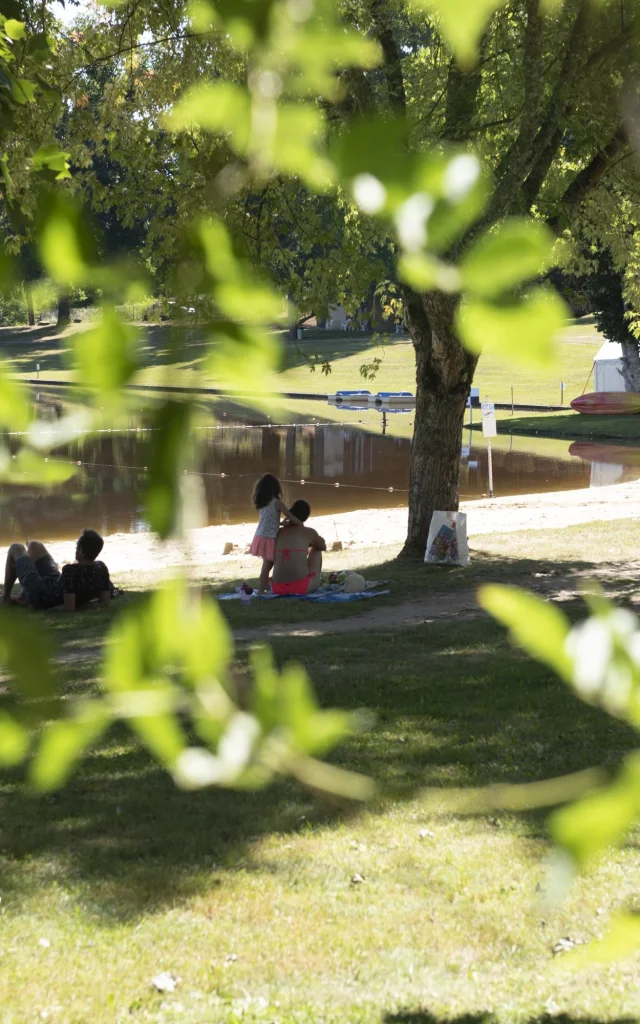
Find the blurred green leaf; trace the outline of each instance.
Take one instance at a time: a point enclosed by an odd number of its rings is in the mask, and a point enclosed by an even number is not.
[[[4,22],[4,30],[7,36],[15,42],[24,38],[26,34],[26,26],[24,22],[10,18]]]
[[[181,754],[187,747],[187,738],[178,718],[173,713],[157,714],[150,713],[146,714],[137,714],[128,718],[129,723],[153,755],[170,771],[174,770]],[[152,694],[142,695],[142,704],[146,696],[151,701]]]
[[[40,204],[37,234],[41,259],[46,270],[53,281],[64,287],[78,286],[90,276],[90,266],[95,254],[93,239],[81,207],[58,190],[54,189],[46,193]]]
[[[290,771],[301,783],[317,791],[346,800],[355,801],[365,801],[371,799],[375,791],[375,787],[372,780],[360,774],[348,771],[312,758],[301,756],[291,760],[288,765]]]
[[[148,482],[145,497],[145,514],[151,528],[164,540],[174,532],[179,521],[180,478],[187,452],[186,447],[190,426],[191,408],[187,402],[166,401],[155,412],[151,422],[152,437],[153,441],[150,447],[148,465]]]
[[[228,322],[215,325],[212,337],[212,345],[206,366],[208,372],[214,380],[223,386],[252,396],[252,400],[259,408],[270,409],[274,401],[273,395],[280,391],[274,376],[280,362],[281,352],[280,345],[276,336],[256,327],[246,327]]]
[[[28,426],[31,418],[31,414],[27,388],[15,378],[8,376],[6,366],[0,366],[0,424],[10,429],[20,431],[25,430]]]
[[[377,208],[381,210],[387,201],[387,193],[391,193],[391,199],[396,203],[411,192],[415,163],[408,147],[408,128],[402,118],[386,118],[369,116],[352,121],[346,130],[336,137],[331,148],[331,155],[344,178],[355,179],[356,200],[359,177],[366,176],[364,184],[372,179],[379,181],[385,189],[385,198]],[[366,212],[379,212],[370,208]]]
[[[137,334],[131,326],[123,322],[112,307],[107,306],[103,310],[103,318],[98,326],[88,331],[78,333],[73,336],[72,363],[77,369],[78,381],[87,388],[95,389],[98,393],[96,401],[100,402],[106,396],[114,396],[123,385],[128,382],[138,366],[138,357]]]
[[[473,294],[484,298],[495,299],[502,293],[508,291],[536,277],[548,269],[551,259],[551,254],[554,237],[548,228],[540,222],[514,217],[500,225],[497,230],[484,236],[465,254],[459,266],[463,287]]]
[[[234,253],[230,236],[225,226],[220,220],[212,218],[200,220],[196,232],[196,239],[203,252],[205,268],[211,279],[216,282],[239,283],[242,279],[241,269]]]
[[[554,605],[525,590],[511,586],[490,584],[481,587],[478,593],[479,604],[508,629],[513,640],[533,657],[555,670],[562,678],[570,680],[572,673],[571,659],[566,652],[565,647],[570,628],[568,620]]]
[[[35,172],[48,181],[63,180],[71,177],[69,159],[71,153],[63,152],[55,143],[41,147],[32,158],[32,166]]]
[[[438,289],[446,292],[453,293],[459,290],[461,285],[460,274],[455,266],[440,261],[430,254],[421,252],[410,252],[402,255],[398,261],[398,271],[400,278],[417,291],[426,291]]]
[[[112,720],[105,705],[98,701],[86,701],[79,705],[75,717],[59,719],[46,725],[43,732],[30,766],[29,777],[31,784],[40,791],[49,792],[64,785],[76,765],[84,753],[104,732]]]
[[[277,123],[273,147],[272,165],[278,171],[288,175],[299,176],[313,188],[322,191],[332,182],[333,168],[329,160],[323,157],[319,151],[319,146],[323,139],[325,130],[325,115],[321,110],[308,104],[279,104],[277,110]]]
[[[486,352],[508,359],[511,363],[543,368],[553,365],[557,352],[557,337],[564,326],[568,315],[567,307],[556,293],[544,286],[532,290],[521,299],[513,302],[493,303],[468,297],[463,300],[459,308],[456,320],[456,329],[464,345],[474,353]]]
[[[591,942],[585,947],[580,947],[570,954],[565,960],[567,968],[579,970],[590,965],[602,965],[612,963],[636,954],[640,946],[640,913],[622,913],[614,914],[609,929],[601,939]]]
[[[10,483],[17,484],[33,484],[41,486],[52,486],[66,482],[74,476],[79,470],[75,463],[49,458],[23,447],[4,467],[0,467],[0,478]]]
[[[239,85],[223,81],[215,83],[206,83],[190,87],[174,105],[166,120],[170,130],[179,131],[191,130],[195,126],[210,132],[229,135],[232,139],[233,147],[238,154],[245,155],[248,150],[251,128],[251,103],[249,93]]]
[[[633,753],[626,760],[620,773],[610,786],[586,796],[574,803],[555,812],[550,818],[549,823],[552,836],[572,857],[581,867],[611,846],[618,845],[640,817],[640,753]]]
[[[476,222],[485,209],[491,189],[489,176],[484,173],[480,162],[474,154],[462,152],[443,157],[423,156],[419,176],[419,186],[424,190],[432,190],[437,198],[435,207],[429,217],[427,227],[427,240],[430,249],[437,253],[445,253]]]
[[[25,758],[28,752],[31,740],[29,730],[6,711],[0,709],[0,766],[5,767],[12,767],[21,763]]]
[[[184,578],[177,578],[155,591],[147,607],[148,624],[149,656],[153,658],[158,668],[166,672],[167,666],[179,666],[184,673],[185,681],[192,685],[216,680],[225,672],[231,656],[233,647],[231,632],[226,620],[215,603],[210,600],[205,600],[199,592],[190,590]]]
[[[215,290],[215,300],[223,315],[231,319],[261,326],[266,323],[273,323],[282,312],[282,300],[270,287],[261,285],[257,282],[250,282],[248,279],[240,283],[220,283]],[[257,331],[253,334],[257,336]]]
[[[415,9],[423,11],[433,17],[461,67],[469,69],[475,65],[477,58],[478,44],[491,18],[497,10],[504,6],[505,0],[462,0],[412,0],[412,5]]]
[[[41,62],[51,55],[51,46],[47,33],[43,31],[37,32],[31,31],[27,40],[27,51],[34,59]],[[35,79],[39,81],[39,76],[36,74]]]
[[[35,101],[35,84],[29,80],[24,78],[20,79],[13,79],[12,90],[12,97],[15,102],[20,105],[24,105]]]
[[[9,296],[15,286],[17,276],[16,260],[8,253],[4,247],[0,247],[0,294]]]
[[[0,610],[0,659],[5,666],[12,679],[12,690],[20,697],[19,716],[29,722],[36,721],[51,714],[57,705],[58,684],[52,660],[53,648],[49,634],[42,624],[19,608],[5,607]]]

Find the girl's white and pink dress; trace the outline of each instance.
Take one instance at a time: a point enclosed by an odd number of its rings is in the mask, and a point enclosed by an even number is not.
[[[260,511],[259,523],[250,548],[251,554],[271,562],[275,562],[275,545],[280,523],[280,513],[276,505],[275,497],[264,507]]]

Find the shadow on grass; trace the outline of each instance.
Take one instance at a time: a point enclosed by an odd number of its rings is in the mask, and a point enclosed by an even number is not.
[[[636,733],[593,708],[582,705],[561,683],[508,645],[499,626],[487,621],[458,622],[454,620],[392,634],[355,634],[304,641],[278,640],[272,645],[279,664],[298,657],[307,667],[322,706],[351,710],[366,706],[375,714],[374,727],[344,743],[331,760],[375,778],[380,794],[371,811],[413,798],[425,786],[441,788],[509,781],[531,781],[599,764],[614,768],[637,741]],[[251,870],[254,865],[253,847],[263,836],[337,825],[355,811],[326,806],[290,780],[280,780],[261,793],[215,791],[182,793],[122,726],[116,727],[101,746],[89,754],[65,790],[50,797],[27,797],[16,774],[4,774],[0,792],[4,891],[11,890],[13,904],[34,897],[42,883],[42,860],[60,885],[82,887],[82,902],[104,920],[132,920],[221,883],[220,872]],[[519,820],[533,835],[544,835],[542,817],[533,814]],[[68,684],[86,677],[87,669],[80,664],[68,667]]]
[[[435,604],[430,614],[438,614],[437,600],[452,595],[474,593],[479,586],[488,583],[516,584],[548,595],[559,591],[565,601],[577,577],[583,581],[592,577],[598,579],[606,591],[623,603],[631,601],[638,589],[637,577],[632,568],[626,569],[618,563],[606,563],[580,559],[550,560],[503,556],[474,549],[471,566],[427,566],[420,560],[405,560],[391,559],[360,567],[349,564],[349,568],[361,571],[367,580],[388,580],[389,594],[358,602],[321,604],[292,598],[269,600],[256,599],[248,606],[242,606],[239,601],[220,602],[219,607],[233,628],[247,628],[364,616],[376,608],[387,607],[421,601]],[[213,595],[234,592],[247,577],[238,578],[212,588]],[[356,551],[346,553],[351,561],[358,555]]]
[[[398,1012],[385,1014],[382,1019],[382,1024],[494,1024],[498,1020],[492,1013],[465,1014],[451,1018],[441,1019],[427,1010],[402,1010]],[[601,1018],[579,1017],[563,1014],[546,1015],[528,1019],[527,1024],[554,1024],[600,1024]],[[635,1024],[636,1018],[626,1017],[608,1021],[607,1024]]]

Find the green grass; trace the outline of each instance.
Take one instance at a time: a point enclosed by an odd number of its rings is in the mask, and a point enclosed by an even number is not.
[[[523,416],[517,413],[512,417],[509,412],[498,411],[498,432],[506,434],[533,435],[572,439],[636,441],[640,440],[640,415],[583,415],[570,410],[560,413],[543,413]],[[480,423],[474,425],[474,429],[480,429]]]
[[[452,618],[402,631],[273,640],[276,661],[302,660],[324,706],[371,709],[373,724],[336,751],[332,760],[375,778],[378,796],[364,809],[331,806],[286,779],[260,793],[181,793],[123,728],[115,729],[87,758],[65,791],[44,798],[25,794],[18,772],[0,773],[2,877],[0,884],[0,1023],[48,1019],[69,1024],[268,1024],[473,1024],[539,1022],[615,1021],[636,1013],[637,959],[579,974],[559,974],[550,949],[563,936],[589,941],[602,932],[615,909],[636,901],[640,853],[635,836],[577,881],[564,904],[548,909],[540,903],[549,848],[542,814],[437,817],[425,812],[424,789],[536,780],[602,763],[613,771],[637,740],[626,726],[581,703],[555,678],[507,644],[500,628],[486,619],[467,621]],[[625,520],[568,529],[482,537],[471,570],[433,570],[419,564],[389,563],[393,549],[345,552],[330,558],[368,564],[367,575],[383,570],[392,577],[393,601],[473,586],[485,579],[521,579],[536,572],[601,572],[631,597],[635,584],[628,554],[639,549],[640,524]],[[66,693],[88,692],[99,677],[96,645],[113,619],[152,579],[129,576],[130,593],[103,615],[44,616],[64,654],[83,654],[62,664]],[[327,611],[293,601],[246,609],[221,607],[242,625],[312,618]],[[162,970],[182,978],[175,995],[159,995],[149,983]],[[208,577],[209,585],[226,590],[238,567],[228,563]],[[237,653],[238,670],[245,669],[246,649]]]
[[[415,390],[414,354],[411,342],[404,336],[391,336],[384,345],[373,344],[367,335],[349,333],[341,337],[327,336],[308,338],[296,344],[284,342],[283,367],[279,380],[283,391],[330,392],[346,388],[362,387],[374,390]],[[487,355],[481,357],[474,383],[495,402],[510,402],[512,385],[515,403],[556,404],[560,403],[560,381],[565,380],[565,401],[582,392],[602,337],[586,318],[567,327],[562,337],[557,366],[549,371],[532,372],[529,368],[506,367],[503,361]],[[138,381],[145,384],[217,385],[201,369],[206,343],[205,331],[181,326],[154,326],[143,329],[143,369],[137,376]],[[41,377],[69,379],[66,360],[71,334],[83,327],[76,325],[60,335],[52,328],[0,329],[0,351],[9,359],[15,372],[22,376],[33,376],[39,361]],[[382,359],[378,375],[368,383],[360,376],[360,367],[376,358]],[[331,373],[325,377],[319,368],[311,373],[309,360],[331,363]],[[183,349],[177,357],[172,348],[174,340],[180,340]]]
[[[490,1013],[499,1023],[541,1019],[550,1007],[575,1019],[613,1020],[633,1011],[637,960],[575,976],[555,974],[550,948],[563,935],[589,940],[602,931],[612,910],[635,898],[640,855],[634,841],[606,858],[588,878],[578,881],[564,905],[548,911],[539,904],[548,846],[540,815],[472,819],[428,817],[421,804],[421,788],[532,780],[602,762],[613,768],[635,741],[629,729],[577,701],[557,680],[506,645],[499,628],[485,622],[447,623],[389,635],[279,641],[274,646],[277,660],[303,659],[323,704],[351,709],[366,706],[375,713],[375,725],[340,748],[335,760],[369,774],[379,782],[377,799],[356,813],[323,804],[288,781],[259,793],[180,793],[122,730],[90,755],[66,791],[49,798],[26,798],[14,776],[2,776],[1,1022],[49,1019],[78,1024],[170,1022],[232,1024],[276,1021],[280,1024],[436,1023]],[[183,979],[175,995],[160,996],[149,985],[160,970],[170,970]],[[366,881],[350,884],[356,872]]]

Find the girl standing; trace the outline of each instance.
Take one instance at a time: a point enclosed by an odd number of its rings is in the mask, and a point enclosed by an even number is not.
[[[265,474],[256,483],[253,500],[255,508],[259,513],[259,523],[251,545],[250,553],[263,559],[258,588],[258,593],[263,594],[268,587],[269,575],[275,560],[275,544],[280,525],[280,519],[283,515],[294,527],[303,525],[289,510],[282,499],[282,487],[279,480],[273,474]]]

